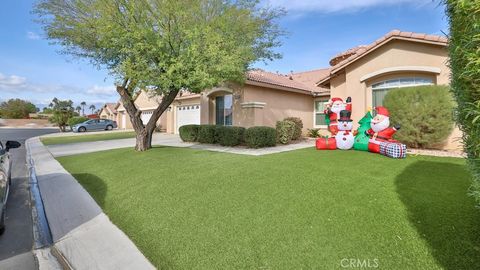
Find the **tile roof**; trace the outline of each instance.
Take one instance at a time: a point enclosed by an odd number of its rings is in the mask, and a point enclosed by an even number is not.
[[[117,108],[117,103],[106,103],[105,106],[109,108],[109,110],[113,113],[117,113],[116,106]]]
[[[299,90],[308,94],[322,93],[330,91],[328,89],[319,87],[314,85],[314,84],[302,82],[300,80],[296,80],[294,75],[287,75],[272,73],[259,69],[247,71],[247,83],[252,82],[264,83],[266,84]]]
[[[320,69],[308,71],[293,73],[292,75],[293,79],[307,85],[316,86],[316,83],[330,74],[330,68],[322,68],[324,69]]]
[[[380,46],[393,39],[405,39],[413,41],[424,42],[429,42],[438,44],[446,46],[448,43],[448,38],[443,36],[423,34],[423,33],[406,32],[398,30],[394,30],[370,44],[357,47],[350,49],[338,55],[339,56],[351,54],[350,56],[343,60],[335,64],[331,69],[330,75],[351,63],[357,59],[365,55],[374,50]],[[318,81],[317,84],[322,83],[324,80],[330,78],[327,75],[326,77]]]

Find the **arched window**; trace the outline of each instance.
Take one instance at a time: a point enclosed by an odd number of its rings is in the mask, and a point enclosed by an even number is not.
[[[372,87],[372,106],[374,107],[379,106],[383,106],[383,102],[384,98],[390,89],[416,86],[425,85],[432,85],[434,81],[430,78],[422,77],[403,77],[396,79],[388,80],[373,84]]]

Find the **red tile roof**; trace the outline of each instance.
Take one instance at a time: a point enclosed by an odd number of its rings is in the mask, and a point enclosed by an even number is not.
[[[250,82],[254,82],[268,84],[273,86],[289,88],[303,92],[307,94],[311,94],[328,92],[329,89],[318,87],[311,83],[306,82],[302,82],[298,79],[296,80],[294,74],[290,75],[286,75],[273,73],[258,69],[247,72],[247,84]]]
[[[332,66],[330,74],[331,75],[335,73],[349,64],[361,57],[364,56],[384,44],[391,40],[396,39],[404,39],[412,41],[432,43],[445,46],[448,44],[448,38],[443,36],[423,34],[423,33],[404,32],[399,30],[393,30],[382,37],[378,39],[374,42],[366,46],[360,46],[346,51],[338,56],[351,54],[350,56]],[[317,85],[327,80],[331,76],[327,76],[317,82]]]

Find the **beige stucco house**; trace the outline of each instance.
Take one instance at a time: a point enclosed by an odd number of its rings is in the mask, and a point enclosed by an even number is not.
[[[275,126],[276,121],[291,116],[302,118],[305,130],[312,128],[326,129],[323,112],[325,103],[332,97],[346,98],[351,95],[353,102],[352,118],[356,122],[372,107],[382,105],[383,99],[389,89],[428,84],[445,85],[449,83],[450,70],[447,65],[448,56],[447,47],[448,40],[444,37],[394,30],[371,44],[355,47],[332,58],[329,67],[321,69],[284,75],[260,70],[248,71],[244,85],[227,84],[217,88],[206,90],[199,94],[184,93],[179,95],[167,112],[159,120],[160,128],[169,133],[177,133],[180,126],[187,124],[206,124],[229,125],[249,127],[262,125]],[[142,110],[142,118],[154,109],[161,99],[142,91],[135,100],[136,106]],[[460,149],[460,132],[456,128],[443,147],[449,150]],[[117,118],[120,128],[132,128],[122,104],[117,106]]]
[[[107,119],[115,121],[117,120],[117,112],[116,108],[118,103],[106,103],[101,109],[98,114],[101,119]]]

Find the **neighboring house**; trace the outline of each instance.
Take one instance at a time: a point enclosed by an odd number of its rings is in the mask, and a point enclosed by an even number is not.
[[[187,124],[209,124],[243,126],[274,126],[277,121],[289,116],[298,117],[303,121],[304,129],[317,128],[326,129],[323,112],[325,103],[332,97],[346,98],[351,95],[353,103],[353,112],[352,117],[355,123],[372,107],[382,105],[385,94],[391,89],[419,85],[445,85],[449,83],[450,70],[447,65],[448,55],[446,38],[439,36],[414,33],[395,30],[369,45],[355,47],[332,58],[329,67],[316,70],[285,75],[259,70],[248,71],[244,85],[231,84],[204,91],[200,94],[187,94],[179,95],[159,121],[162,129],[169,133],[177,133],[180,126]],[[135,104],[142,112],[147,114],[159,104],[160,98],[150,96],[143,90],[136,99]],[[460,131],[456,129],[445,144],[445,149],[460,149]],[[127,116],[118,121],[120,128],[132,128]],[[117,106],[118,116],[125,115],[123,106]]]
[[[98,114],[100,119],[107,119],[115,121],[117,120],[117,112],[116,108],[118,103],[106,103],[101,109],[99,113]]]

